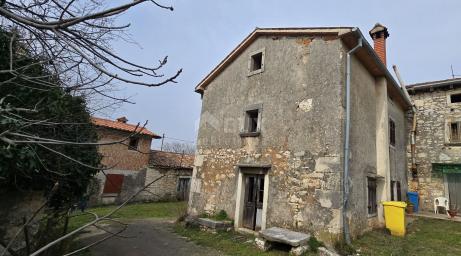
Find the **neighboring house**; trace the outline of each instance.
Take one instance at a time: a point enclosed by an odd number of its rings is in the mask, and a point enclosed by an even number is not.
[[[435,81],[408,85],[407,88],[417,109],[416,120],[417,120],[416,149],[416,169],[413,173],[413,179],[409,182],[411,190],[419,192],[421,208],[424,210],[434,211],[434,199],[441,196],[448,198],[452,207],[461,208],[461,79],[449,79],[447,80]]]
[[[109,145],[102,145],[98,147],[102,157],[101,163],[106,167],[110,169],[98,173],[97,178],[99,185],[93,187],[93,194],[98,196],[92,198],[93,203],[100,203],[105,204],[116,203],[124,200],[139,189],[144,186],[144,182],[146,169],[149,163],[152,139],[159,139],[161,137],[146,129],[136,125],[127,123],[128,120],[124,117],[119,118],[116,120],[111,120],[93,117],[92,122],[97,127],[97,131],[100,143],[115,142],[126,139],[121,143],[117,143]],[[130,135],[134,135],[127,139]]]
[[[157,179],[160,179],[146,189],[148,193],[143,193],[144,196],[153,196],[156,200],[169,201],[173,201],[178,200],[183,201],[188,201],[189,194],[190,182],[193,168],[194,156],[192,155],[177,153],[152,150],[148,168],[146,174],[146,178],[145,185]]]
[[[358,28],[337,27],[327,28],[257,28],[196,86],[196,90],[202,97],[202,108],[189,204],[189,214],[197,216],[203,213],[214,214],[224,209],[233,219],[236,229],[257,230],[273,227],[279,227],[312,233],[328,244],[340,239],[345,223],[349,224],[352,236],[358,235],[374,226],[383,225],[383,215],[381,201],[403,199],[407,188],[406,165],[406,111],[412,106],[400,87],[390,74],[385,64],[387,29],[378,23],[370,33],[373,38],[376,51],[366,41]],[[349,172],[350,190],[347,211],[343,208],[344,191],[343,182],[345,148],[347,55],[349,51],[358,45],[361,39],[363,44],[351,55],[350,114]]]

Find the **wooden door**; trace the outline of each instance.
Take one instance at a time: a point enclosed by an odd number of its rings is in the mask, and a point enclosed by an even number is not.
[[[254,174],[245,175],[245,193],[244,202],[243,223],[243,227],[254,230],[259,230],[261,227],[261,218],[263,205],[264,187],[264,175]]]
[[[447,174],[447,178],[449,194],[449,198],[450,208],[457,208],[461,211],[461,174]]]
[[[188,199],[190,188],[190,178],[187,177],[185,178],[180,177],[178,181],[178,190],[177,188],[178,196],[178,200],[183,201],[188,201]]]

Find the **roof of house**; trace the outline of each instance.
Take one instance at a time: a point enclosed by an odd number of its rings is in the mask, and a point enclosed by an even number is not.
[[[161,151],[157,150],[151,150],[149,162],[149,166],[164,168],[187,169],[192,169],[194,162],[194,155],[178,153]]]
[[[97,126],[102,127],[118,130],[127,132],[136,133],[149,136],[157,139],[162,137],[150,131],[146,128],[142,128],[142,126],[140,125],[129,124],[121,121],[112,120],[95,117],[91,117],[91,120],[93,124]],[[126,120],[126,118],[123,119],[119,118],[121,120]]]
[[[411,101],[406,97],[402,89],[388,70],[386,66],[379,57],[372,47],[365,38],[359,29],[355,27],[317,27],[313,28],[303,27],[296,27],[294,28],[257,28],[252,32],[234,49],[195,87],[195,91],[202,94],[206,87],[252,43],[260,36],[309,36],[316,35],[341,38],[345,45],[350,49],[356,46],[359,38],[362,38],[363,46],[355,52],[355,56],[363,63],[366,68],[375,77],[384,76],[390,85],[388,88],[389,94],[395,98],[406,108],[411,108]]]
[[[457,86],[461,85],[461,78],[452,78],[454,79],[449,79],[433,81],[418,83],[407,85],[406,87],[408,90],[415,91],[425,90],[435,88],[442,87]]]

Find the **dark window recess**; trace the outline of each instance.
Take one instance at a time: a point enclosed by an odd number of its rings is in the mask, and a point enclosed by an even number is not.
[[[398,181],[391,181],[391,201],[400,201],[402,200],[401,189],[401,183]]]
[[[461,101],[461,93],[459,94],[451,94],[450,97],[450,102],[453,103],[460,103]]]
[[[394,121],[390,119],[389,122],[389,141],[390,145],[395,146],[396,144],[396,134],[395,123]]]
[[[124,175],[120,174],[107,174],[106,176],[106,180],[104,186],[103,193],[120,193],[121,191],[124,179]]]
[[[138,149],[139,139],[140,138],[135,137],[131,137],[133,138],[130,138],[129,142],[128,149],[132,150],[136,150]]]
[[[262,51],[251,56],[251,62],[250,71],[256,71],[261,69],[263,64],[262,61],[263,54]]]
[[[255,109],[257,110],[252,110],[246,111],[246,123],[245,132],[257,132],[258,130],[258,122],[259,110]]]
[[[376,179],[372,178],[368,178],[367,180],[368,186],[368,214],[376,214],[377,212],[377,206],[376,183]]]
[[[450,124],[450,142],[457,143],[457,142],[461,142],[461,122],[454,122]]]

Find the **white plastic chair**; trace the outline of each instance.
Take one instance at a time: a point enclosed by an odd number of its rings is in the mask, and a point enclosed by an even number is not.
[[[434,199],[434,210],[435,214],[438,214],[438,207],[443,207],[445,210],[448,216],[449,216],[448,212],[449,208],[449,202],[447,198],[443,197],[438,197]]]

